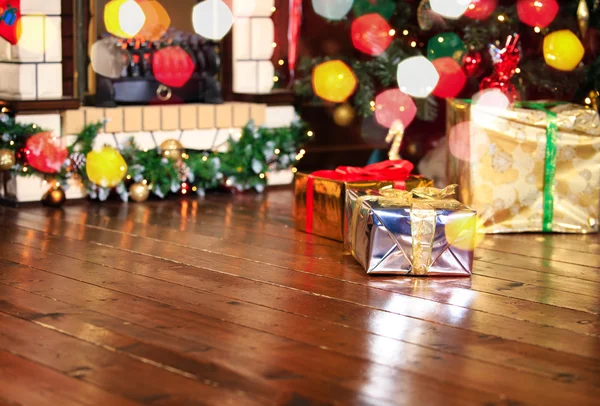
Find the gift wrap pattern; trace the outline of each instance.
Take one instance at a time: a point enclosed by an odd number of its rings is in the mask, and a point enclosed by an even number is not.
[[[598,231],[600,191],[600,121],[596,112],[577,105],[565,104],[556,106],[547,111],[528,108],[502,109],[471,107],[467,101],[453,100],[448,103],[448,131],[459,122],[470,120],[467,134],[460,134],[456,139],[470,144],[467,155],[468,161],[451,156],[449,160],[449,182],[460,183],[459,200],[477,210],[486,233],[516,232],[561,232],[584,233]],[[532,102],[531,107],[539,108],[542,104]]]
[[[454,192],[454,184],[443,190],[427,187],[414,189],[410,192],[392,189],[388,187],[369,191],[348,189],[346,196],[346,213],[345,246],[369,274],[391,274],[417,276],[468,276],[472,273],[473,253],[476,243],[477,221],[476,212],[454,199],[449,198]]]

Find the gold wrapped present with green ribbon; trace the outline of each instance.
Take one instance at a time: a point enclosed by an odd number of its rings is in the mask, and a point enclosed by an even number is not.
[[[346,193],[346,212],[345,243],[346,247],[369,274],[392,274],[422,276],[469,276],[472,270],[473,254],[476,242],[477,220],[476,212],[451,197],[454,193],[455,184],[441,190],[431,187],[416,188],[411,191],[399,190],[388,187],[369,191],[348,189]]]
[[[600,191],[600,119],[594,110],[577,105],[552,102],[519,102],[507,108],[472,106],[470,100],[449,100],[447,107],[447,130],[450,154],[448,162],[449,183],[459,183],[458,199],[478,211],[485,233],[519,232],[557,232],[586,233],[598,231]]]

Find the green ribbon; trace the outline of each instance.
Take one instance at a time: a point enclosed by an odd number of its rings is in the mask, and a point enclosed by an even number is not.
[[[529,108],[545,112],[546,114],[546,141],[545,162],[544,177],[543,200],[543,211],[542,232],[552,232],[554,211],[554,185],[556,173],[557,149],[558,126],[557,121],[557,114],[547,108],[558,105],[563,103],[516,102],[514,104],[516,107]]]

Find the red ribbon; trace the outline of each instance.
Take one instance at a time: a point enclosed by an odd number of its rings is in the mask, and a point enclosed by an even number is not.
[[[404,181],[407,179],[414,167],[409,161],[401,160],[389,160],[362,167],[341,166],[333,170],[323,170],[314,172],[308,176],[307,184],[306,211],[306,222],[305,224],[306,232],[312,233],[314,202],[314,178],[317,177],[347,182],[372,180],[381,181],[391,181],[395,182],[395,188],[401,189],[405,189],[405,185]]]

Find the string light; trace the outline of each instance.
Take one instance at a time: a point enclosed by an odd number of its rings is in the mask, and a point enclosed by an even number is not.
[[[127,177],[126,177],[128,180],[131,179],[131,175],[127,175]]]
[[[37,127],[36,123],[35,125],[34,123],[32,126],[33,129],[36,129]]]
[[[225,182],[227,186],[232,186],[233,183],[231,179],[227,179],[227,181]]]
[[[281,152],[279,148],[277,148],[274,150],[274,154],[278,155],[279,153],[280,155],[280,151]]]
[[[406,36],[409,34],[409,31],[405,29],[404,31],[403,29],[403,35]]]
[[[282,66],[283,66],[285,62],[284,61],[283,59],[280,59],[278,62],[279,65]]]
[[[141,182],[145,185],[148,183],[146,179],[145,179]]]
[[[193,186],[192,189],[193,192],[196,192],[197,191],[197,187],[195,186]]]
[[[412,41],[410,44],[411,47],[415,48],[417,44],[416,41]]]
[[[307,132],[307,136],[310,137],[312,137],[314,134],[314,132],[310,130]]]
[[[521,74],[521,69],[520,68],[516,68],[515,71],[515,73],[519,74],[520,72]]]
[[[202,158],[203,159],[201,160],[206,162],[208,159],[208,157],[207,156],[203,156]]]
[[[5,113],[9,110],[5,107],[3,107],[1,111],[3,113]]]
[[[11,146],[14,145],[14,141],[11,140],[9,143]]]
[[[275,42],[273,42],[272,45],[273,48],[276,48],[277,47],[277,43]]]
[[[293,167],[292,170],[293,173],[296,173],[297,172],[297,168],[295,167]]]
[[[264,173],[260,173],[259,176],[259,178],[264,179],[265,178],[265,174]]]
[[[536,33],[540,33],[541,30],[540,27],[536,26],[535,28],[534,26],[534,32]]]
[[[143,152],[148,152],[148,149],[143,149]]]
[[[395,29],[390,29],[389,31],[389,35],[392,36],[394,36],[396,33]]]
[[[27,172],[28,168],[27,167],[23,167],[22,171],[25,172]]]
[[[271,12],[275,13],[274,12],[276,11],[276,7],[274,5],[271,9]]]
[[[505,16],[501,14],[500,15],[499,14],[497,18],[500,22],[504,22],[505,20]]]
[[[585,100],[585,104],[591,104],[591,99],[588,97],[586,97]]]
[[[276,76],[273,77],[273,82],[278,82],[279,80],[280,79]]]

